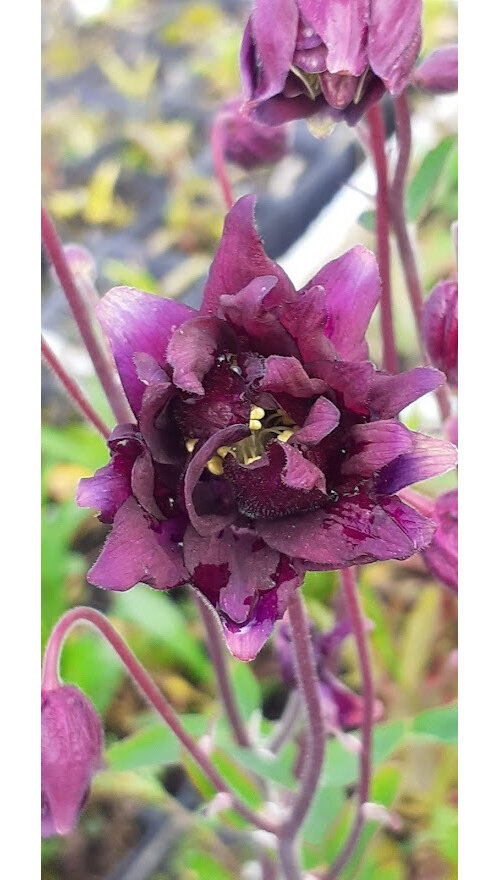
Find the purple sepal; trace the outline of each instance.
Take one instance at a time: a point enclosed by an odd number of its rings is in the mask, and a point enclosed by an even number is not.
[[[458,491],[453,490],[438,497],[435,504],[434,517],[437,523],[437,529],[433,540],[423,553],[423,557],[431,573],[456,592],[458,592]]]
[[[444,94],[456,92],[458,88],[458,45],[447,45],[436,50],[426,57],[418,66],[412,75],[412,82],[432,94]]]

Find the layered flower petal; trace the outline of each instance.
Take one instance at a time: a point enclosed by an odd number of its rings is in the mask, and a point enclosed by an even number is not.
[[[367,354],[367,348],[364,338],[371,317],[380,297],[380,278],[374,254],[362,246],[356,246],[340,257],[329,263],[315,275],[308,286],[318,285],[324,288],[327,319],[325,331],[327,336],[333,343],[338,353],[347,360],[363,360]]]
[[[262,65],[260,72],[260,80],[252,97],[261,101],[271,97],[281,92],[292,64],[296,41],[299,16],[296,0],[257,0],[252,13],[252,31]]]
[[[103,523],[111,523],[118,510],[131,494],[131,463],[125,461],[121,458],[114,458],[105,466],[97,470],[93,476],[80,479],[75,500],[79,506],[93,508],[100,512],[100,518]]]
[[[265,355],[274,354],[297,355],[297,346],[276,315],[267,305],[268,294],[275,288],[278,280],[276,276],[264,276],[253,280],[241,291],[233,295],[224,295],[220,297],[219,306],[219,314],[228,321],[234,327],[244,331],[248,336],[251,346],[260,353]]]
[[[456,92],[458,88],[458,45],[448,45],[435,50],[423,60],[413,73],[412,82],[416,85],[433,94],[443,94]]]
[[[346,475],[353,475],[361,477],[369,477],[402,454],[412,450],[412,444],[411,433],[405,426],[394,420],[382,420],[377,422],[355,425],[351,432],[351,439],[354,445],[353,451],[342,465],[342,473]]]
[[[257,277],[266,276],[276,276],[278,280],[276,286],[284,298],[295,295],[294,289],[289,279],[280,267],[267,257],[254,225],[254,214],[256,197],[248,195],[240,198],[226,216],[222,238],[209,272],[202,301],[201,314],[217,314],[220,297],[225,294],[235,294],[242,290]]]
[[[345,498],[328,508],[298,516],[291,516],[278,521],[257,520],[256,530],[270,546],[283,553],[300,558],[306,565],[310,562],[334,569],[386,559],[406,559],[429,544],[434,532],[434,525],[427,519],[395,497],[381,498],[375,501],[365,496],[359,495],[353,498]]]
[[[116,514],[113,527],[97,560],[88,573],[88,583],[108,589],[120,591],[128,590],[139,582],[143,582],[157,589],[163,590],[177,586],[186,581],[187,573],[184,567],[179,543],[183,532],[183,524],[175,520],[157,523],[144,513],[135,499],[129,497]]]
[[[368,33],[368,55],[369,63],[374,73],[382,79],[387,89],[394,94],[399,94],[406,86],[413,66],[418,56],[421,45],[421,30],[422,0],[371,0],[370,23]]]
[[[393,375],[381,372],[373,372],[367,397],[367,402],[373,416],[380,419],[389,419],[395,417],[408,405],[443,384],[445,378],[442,372],[435,369],[426,367],[418,367],[411,370],[398,374]]]
[[[184,498],[186,507],[191,523],[201,536],[209,536],[218,532],[233,521],[236,513],[235,508],[231,506],[223,512],[206,514],[197,512],[194,494],[207,464],[214,455],[219,447],[230,445],[239,441],[249,434],[249,429],[247,425],[234,425],[216,432],[203,444],[197,448],[187,468],[184,483]]]
[[[340,411],[328,398],[321,396],[313,405],[303,425],[294,435],[291,439],[291,443],[299,443],[311,446],[317,445],[326,437],[338,426],[340,419]]]
[[[287,127],[274,127],[263,125],[253,116],[242,110],[241,100],[236,99],[225,103],[222,107],[216,123],[221,125],[224,154],[228,160],[247,170],[270,163],[276,163],[287,153],[289,142],[289,133]]]
[[[204,388],[202,382],[203,378],[214,364],[217,354],[224,350],[235,351],[237,346],[235,337],[227,323],[213,316],[200,316],[187,321],[173,333],[169,342],[166,353],[168,363],[172,366],[174,383],[178,388],[193,394],[204,395]]]
[[[367,64],[366,39],[370,0],[322,0],[298,0],[299,7],[307,23],[311,25],[326,45],[328,50],[327,67],[330,72],[346,72],[356,75],[362,74]]]
[[[432,542],[425,550],[423,554],[424,559],[431,573],[456,592],[458,588],[458,493],[456,489],[442,495],[436,500],[434,516],[437,522],[437,529]]]
[[[265,360],[264,374],[260,386],[260,391],[267,391],[273,394],[288,394],[295,398],[309,398],[322,393],[327,390],[327,385],[323,380],[309,377],[299,361],[295,357],[271,356]]]
[[[426,301],[423,309],[421,325],[423,341],[432,363],[446,374],[449,384],[456,388],[458,384],[458,286],[455,280],[446,280],[437,284]]]
[[[418,433],[408,431],[412,449],[404,452],[380,470],[375,480],[376,490],[383,494],[392,494],[409,485],[444,473],[455,467],[457,463],[457,448],[449,442]]]
[[[194,310],[183,304],[146,293],[131,287],[114,287],[102,298],[97,307],[97,315],[103,330],[111,346],[122,384],[135,415],[139,412],[145,387],[138,377],[134,357],[135,353],[144,352],[152,356],[160,365],[164,365],[167,346],[174,330],[196,314]]]

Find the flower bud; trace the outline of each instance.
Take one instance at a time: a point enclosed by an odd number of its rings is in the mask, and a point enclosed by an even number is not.
[[[445,373],[450,385],[456,388],[458,381],[458,287],[457,282],[450,279],[438,283],[429,296],[424,306],[421,327],[424,344],[433,365]]]
[[[423,551],[423,557],[430,572],[454,591],[458,592],[458,493],[456,489],[443,494],[436,499],[435,505],[434,518],[437,524],[437,528],[433,539],[429,546]]]
[[[447,45],[435,51],[425,58],[415,71],[412,78],[414,84],[433,94],[444,94],[458,91],[458,45]]]
[[[286,153],[289,146],[289,132],[285,126],[269,126],[259,122],[243,111],[241,101],[237,99],[224,103],[219,117],[223,133],[223,145],[224,153],[227,159],[247,170],[263,165],[278,162]]]
[[[46,837],[55,834],[66,834],[76,825],[79,813],[86,801],[93,776],[102,767],[103,733],[101,722],[91,703],[75,686],[62,686],[49,690],[41,690],[41,802],[42,836]]]

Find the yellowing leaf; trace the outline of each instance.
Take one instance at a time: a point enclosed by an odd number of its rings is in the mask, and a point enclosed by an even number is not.
[[[146,56],[139,60],[134,67],[127,65],[120,56],[110,50],[98,62],[102,71],[112,85],[122,94],[129,98],[144,98],[149,94],[155,79],[158,68],[159,59],[151,56]]]
[[[216,6],[209,3],[189,3],[177,18],[164,28],[163,35],[165,42],[174,44],[179,43],[197,44],[203,31],[207,36],[215,30],[217,32],[224,19],[220,9]]]
[[[126,225],[132,221],[133,211],[114,195],[114,189],[120,173],[120,163],[113,160],[104,160],[96,169],[90,181],[87,192],[87,201],[83,213],[86,221],[94,224],[107,223],[119,226]]]
[[[45,491],[50,498],[61,503],[71,500],[74,496],[79,480],[83,477],[91,476],[92,472],[86,468],[70,463],[61,463],[47,470],[45,474]]]

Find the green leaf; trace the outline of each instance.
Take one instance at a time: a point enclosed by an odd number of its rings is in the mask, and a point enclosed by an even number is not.
[[[292,789],[296,787],[297,782],[293,774],[293,768],[295,752],[295,747],[290,743],[275,756],[269,756],[236,746],[231,746],[231,753],[241,765],[259,775],[283,786]]]
[[[230,676],[236,699],[240,712],[244,720],[248,721],[254,712],[261,709],[261,693],[259,684],[250,667],[246,664],[236,661],[231,663],[230,668]]]
[[[427,710],[416,716],[411,726],[411,732],[420,735],[424,735],[444,743],[456,744],[458,741],[458,705],[455,703],[448,706],[439,707]]]
[[[203,852],[197,851],[186,852],[186,866],[189,876],[193,880],[234,880],[233,875],[228,872],[217,860],[205,850]]]
[[[243,769],[234,761],[233,757],[224,752],[220,749],[216,749],[211,756],[212,763],[230,787],[252,808],[256,808],[262,800],[262,795],[255,783]]]
[[[81,631],[69,637],[64,646],[61,661],[61,670],[64,681],[78,686],[89,698],[99,713],[105,712],[111,702],[123,674],[123,667],[118,657],[108,643],[96,634],[89,632]]]
[[[335,784],[331,784],[318,788],[312,804],[308,813],[303,829],[303,838],[305,843],[314,846],[318,846],[331,826],[337,819],[340,811],[344,803],[344,798],[342,790]]]
[[[327,746],[325,763],[321,785],[333,784],[344,786],[353,782],[357,779],[359,761],[356,755],[349,752],[336,740],[331,740]],[[407,728],[404,721],[396,721],[385,724],[378,725],[374,728],[373,739],[373,766],[383,763],[403,741]]]
[[[87,516],[87,511],[78,508],[73,500],[56,506],[44,506],[42,513],[42,538],[41,575],[42,623],[42,649],[45,644],[51,630],[60,616],[70,605],[65,588],[65,580],[76,565],[81,565],[81,558],[71,551],[70,545],[79,523]]]
[[[196,638],[190,634],[186,619],[175,602],[165,593],[152,590],[144,585],[139,585],[129,592],[117,593],[113,596],[113,614],[144,629],[153,640],[157,640],[167,650],[172,662],[177,663],[198,680],[207,681],[211,676],[211,665]]]
[[[433,149],[427,153],[408,188],[406,203],[407,218],[412,222],[416,222],[422,214],[436,194],[436,190],[449,161],[456,144],[456,137],[452,135],[446,137]]]
[[[157,722],[124,739],[114,743],[107,749],[106,756],[110,769],[118,771],[133,770],[148,767],[156,767],[179,763],[181,755],[181,746],[175,734],[164,724]],[[205,733],[208,728],[208,720],[199,715],[189,715],[181,718],[182,725],[189,733],[197,739]]]
[[[376,227],[376,218],[375,211],[371,210],[368,210],[361,213],[357,221],[363,228],[371,232],[374,232]]]
[[[105,464],[109,457],[105,441],[95,430],[83,425],[73,425],[63,428],[44,425],[41,430],[42,455],[46,462],[54,464],[64,462],[80,465],[93,471]]]

